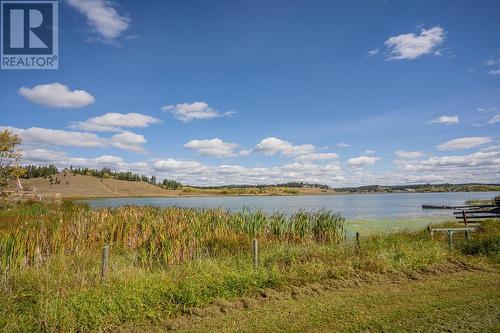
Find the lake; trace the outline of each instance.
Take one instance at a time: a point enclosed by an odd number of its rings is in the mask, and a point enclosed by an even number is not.
[[[161,207],[175,206],[209,208],[220,207],[235,211],[245,208],[252,209],[260,209],[270,213],[276,211],[291,213],[301,210],[327,209],[339,212],[346,217],[347,229],[352,232],[360,230],[372,232],[387,231],[394,231],[404,229],[412,230],[423,227],[431,223],[436,223],[452,217],[452,210],[425,210],[421,208],[421,204],[452,205],[463,205],[466,200],[473,199],[493,199],[499,192],[450,192],[448,193],[387,193],[365,194],[314,195],[300,196],[234,196],[200,197],[150,198],[113,198],[81,200],[94,208],[113,207],[128,205],[149,205]]]

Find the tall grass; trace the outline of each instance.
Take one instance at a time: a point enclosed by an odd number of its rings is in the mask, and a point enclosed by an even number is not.
[[[253,211],[245,210],[235,213],[222,209],[163,208],[130,206],[121,208],[92,210],[85,207],[68,205],[60,209],[51,209],[39,204],[31,204],[7,214],[0,215],[0,260],[2,268],[29,265],[42,261],[53,254],[79,254],[87,250],[98,250],[105,244],[109,244],[114,251],[134,252],[136,264],[149,268],[166,266],[186,261],[195,258],[216,256],[226,253],[232,253],[247,249],[253,237],[264,243],[281,242],[296,243],[313,242],[337,242],[344,238],[344,218],[338,214],[324,210],[309,212],[299,212],[289,217],[279,213],[268,214],[261,211]]]
[[[66,332],[111,331],[122,325],[161,320],[207,305],[218,299],[232,299],[254,295],[266,288],[283,288],[330,279],[356,279],[364,276],[391,272],[407,274],[435,265],[446,264],[449,259],[465,260],[458,250],[449,249],[445,239],[431,238],[423,231],[411,233],[405,232],[362,237],[360,246],[355,248],[351,242],[344,242],[344,219],[338,214],[323,210],[311,212],[302,211],[292,215],[245,210],[235,213],[220,209],[204,209],[136,207],[91,210],[87,207],[67,205],[62,207],[31,204],[0,211],[0,332]],[[100,279],[101,252],[103,244],[111,244],[109,277],[105,282]],[[255,271],[252,266],[251,241],[254,237],[259,239],[260,267]],[[468,247],[471,254],[497,249],[498,242],[489,241],[482,247]],[[491,227],[480,237],[487,241]],[[490,235],[498,235],[496,228]],[[461,249],[461,243],[457,241],[457,249]]]

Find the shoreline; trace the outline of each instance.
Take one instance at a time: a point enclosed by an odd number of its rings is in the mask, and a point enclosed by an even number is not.
[[[178,194],[171,194],[159,195],[155,194],[149,195],[135,195],[89,196],[74,196],[62,197],[62,201],[87,200],[112,199],[129,198],[176,198],[219,197],[289,197],[312,196],[359,195],[369,195],[392,194],[405,194],[446,193],[484,193],[488,192],[495,193],[500,193],[500,191],[437,191],[435,192],[374,192],[356,193],[350,192],[306,193],[291,194],[283,193],[275,194],[277,193],[261,194],[236,194],[200,193]]]

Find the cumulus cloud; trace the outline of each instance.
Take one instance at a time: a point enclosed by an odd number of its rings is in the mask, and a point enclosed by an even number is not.
[[[437,146],[438,150],[456,150],[473,148],[490,142],[493,140],[489,137],[466,137],[462,138],[459,138],[451,140]]]
[[[422,152],[418,151],[408,151],[398,150],[394,152],[397,157],[404,159],[417,159],[423,157],[424,155]]]
[[[385,43],[390,52],[388,59],[392,60],[395,59],[400,59],[413,60],[423,55],[435,52],[435,48],[444,41],[446,32],[439,26],[428,29],[421,29],[420,34],[418,35],[411,33],[390,37]]]
[[[300,161],[309,161],[328,160],[337,159],[338,155],[335,153],[310,153],[308,154],[300,155],[294,158],[295,160]]]
[[[183,146],[187,149],[193,150],[202,155],[208,156],[219,157],[228,157],[236,155],[234,150],[239,146],[238,144],[225,142],[218,138],[210,139],[199,140],[195,139],[190,141]]]
[[[66,158],[66,154],[61,152],[54,151],[38,148],[33,149],[24,149],[22,152],[22,158],[23,162],[29,161],[32,162],[55,162],[63,160]]]
[[[169,158],[170,159],[158,160],[154,163],[154,169],[161,171],[179,171],[181,170],[195,172],[204,165],[196,161],[191,161],[177,160]]]
[[[488,73],[491,75],[500,75],[500,69],[493,69],[495,70],[490,70]]]
[[[113,132],[122,131],[124,127],[135,128],[143,128],[147,127],[151,124],[156,124],[162,122],[158,119],[141,113],[107,113],[100,116],[90,118],[87,120],[73,123],[69,128],[95,132]]]
[[[153,166],[154,171],[161,176],[173,177],[189,184],[207,184],[216,185],[239,184],[262,184],[277,183],[289,181],[300,181],[320,183],[325,183],[325,178],[330,182],[343,180],[342,171],[338,163],[332,163],[324,165],[320,165],[309,163],[293,163],[275,167],[245,167],[238,165],[230,165],[208,166],[195,161],[178,160],[169,158],[170,159],[160,160],[156,161]]]
[[[309,144],[298,145],[294,146],[290,142],[273,137],[268,138],[264,139],[258,144],[254,147],[253,152],[260,152],[266,155],[274,155],[279,152],[283,155],[288,156],[294,156],[308,154],[315,152],[315,148],[313,145]]]
[[[456,115],[450,116],[445,115],[438,117],[430,121],[430,123],[437,123],[444,124],[448,125],[455,124],[459,123],[459,117]]]
[[[72,157],[65,152],[37,148],[35,149],[24,149],[22,152],[22,164],[32,164],[41,165],[54,164],[60,169],[71,166],[76,167],[97,168],[108,167],[117,171],[130,171],[135,172],[144,171],[148,171],[148,164],[144,162],[130,163],[126,163],[120,156],[104,155],[94,158]]]
[[[122,164],[124,161],[121,157],[110,155],[104,155],[94,159],[95,162],[102,165],[108,165],[113,166]]]
[[[64,146],[69,146],[89,148],[105,146],[106,144],[106,140],[92,133],[49,129],[44,128],[32,127],[27,129],[23,129],[5,126],[0,126],[0,130],[6,129],[14,133],[19,135],[22,139],[23,144],[46,144]]]
[[[351,167],[356,168],[361,168],[375,164],[376,162],[380,160],[380,158],[379,157],[371,156],[358,156],[360,157],[350,158],[347,162]]]
[[[194,102],[192,103],[187,103],[172,105],[167,105],[162,107],[162,110],[168,112],[172,113],[176,119],[180,120],[187,123],[195,119],[209,119],[213,118],[230,116],[236,113],[235,111],[231,111],[223,113],[221,113],[208,105],[207,103],[203,102]]]
[[[144,150],[141,145],[147,142],[143,135],[138,134],[126,131],[116,134],[111,137],[110,142],[112,146],[121,149],[136,152],[143,152]]]
[[[342,143],[338,143],[337,146],[337,147],[344,148],[351,147],[351,144],[340,142]]]
[[[37,85],[32,88],[22,87],[18,90],[18,94],[26,98],[30,101],[34,103],[49,107],[58,108],[79,108],[87,106],[95,102],[95,98],[87,92],[83,90],[75,90],[71,91],[67,86],[56,82],[56,83]]]
[[[126,16],[119,14],[113,6],[114,2],[103,0],[67,0],[67,3],[86,17],[87,23],[99,37],[100,40],[109,41],[115,39],[128,29],[130,24],[130,18]]]
[[[112,147],[135,152],[143,152],[144,150],[141,145],[147,142],[144,136],[130,132],[125,131],[114,135],[110,138],[104,138],[99,136],[94,133],[61,130],[33,127],[27,129],[23,129],[7,126],[0,126],[0,131],[4,130],[8,130],[20,136],[23,144],[35,146],[45,145],[68,146],[86,148],[101,148]]]

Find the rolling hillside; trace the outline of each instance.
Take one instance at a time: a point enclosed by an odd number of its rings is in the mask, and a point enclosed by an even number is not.
[[[53,197],[56,193],[60,193],[62,198],[108,197],[155,196],[177,196],[183,193],[181,190],[166,190],[145,182],[138,182],[118,180],[109,178],[107,179],[90,176],[68,174],[65,176],[62,174],[58,174],[52,177],[57,183],[50,184],[49,178],[43,178],[23,179],[21,182],[23,186],[31,189],[36,188],[36,193],[49,197]],[[15,188],[14,182],[10,188]]]

